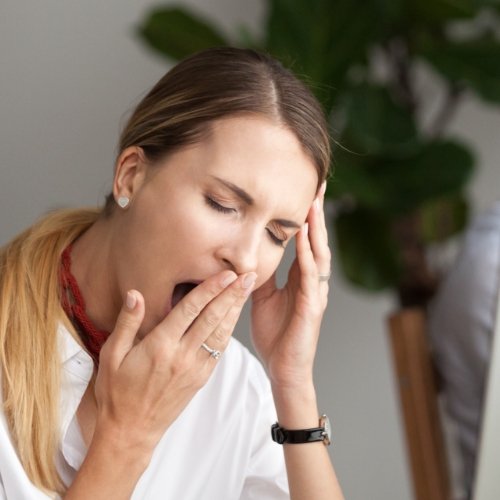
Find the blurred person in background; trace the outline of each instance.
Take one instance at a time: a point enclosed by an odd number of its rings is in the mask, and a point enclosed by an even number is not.
[[[460,254],[444,280],[430,308],[429,315],[430,336],[437,368],[443,382],[443,390],[447,412],[456,426],[462,465],[462,486],[466,498],[471,499],[478,453],[482,414],[493,336],[497,313],[498,295],[500,288],[500,202],[497,202],[490,210],[478,216],[466,232]]]

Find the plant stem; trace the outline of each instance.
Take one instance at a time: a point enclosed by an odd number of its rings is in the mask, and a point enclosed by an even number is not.
[[[448,86],[448,91],[441,108],[437,114],[435,119],[429,129],[429,136],[433,138],[439,137],[443,132],[449,123],[457,108],[463,94],[463,88],[456,84],[452,84]]]
[[[389,60],[393,71],[392,80],[392,87],[394,92],[403,105],[413,114],[416,110],[417,106],[417,102],[414,90],[412,85],[411,70],[411,63],[408,49],[406,41],[401,38],[394,38],[387,43],[386,48]]]
[[[397,289],[399,300],[402,307],[425,307],[434,294],[437,288],[438,282],[437,276],[429,269],[425,251],[425,245],[421,239],[420,221],[416,212],[399,217],[393,224],[393,234],[399,249],[401,270],[401,276]]]

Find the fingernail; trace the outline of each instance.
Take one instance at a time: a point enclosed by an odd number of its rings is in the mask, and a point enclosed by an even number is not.
[[[255,273],[252,272],[247,274],[244,278],[242,282],[242,288],[245,289],[250,289],[254,284],[256,280],[257,276]]]
[[[221,283],[221,284],[224,288],[228,286],[232,283],[237,279],[237,275],[236,274],[231,272],[232,273],[228,273],[222,278]]]
[[[305,235],[307,236],[308,234],[309,223],[307,221],[303,226],[303,230]]]
[[[128,293],[127,291],[126,301],[126,305],[128,309],[133,310],[135,307],[137,303],[137,298],[135,294],[130,291]]]

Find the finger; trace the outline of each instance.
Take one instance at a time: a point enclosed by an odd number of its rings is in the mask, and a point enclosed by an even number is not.
[[[324,180],[319,190],[318,195],[321,200],[322,201],[323,201],[325,196],[327,186],[327,182],[328,181]]]
[[[224,348],[232,332],[220,327],[230,310],[234,307],[241,310],[245,301],[250,293],[255,282],[256,274],[252,272],[241,276],[230,286],[222,293],[211,301],[205,308],[191,326],[182,339],[183,344],[189,349],[197,350],[201,344],[211,337],[212,341],[216,343],[217,349]]]
[[[209,348],[224,352],[229,342],[238,320],[241,314],[246,298],[247,297],[236,300],[230,308],[221,322],[215,330],[204,342]],[[198,357],[204,359],[206,363],[211,364],[218,359],[204,349],[198,347]]]
[[[152,333],[154,335],[164,335],[167,331],[169,336],[178,340],[183,336],[190,326],[198,317],[207,305],[216,297],[234,282],[238,277],[233,271],[225,271],[209,278],[197,286],[178,303]]]
[[[324,203],[327,184],[325,179],[322,185],[319,192],[318,197],[320,201],[321,212],[320,213],[324,232],[327,239],[328,241],[328,234],[325,220],[325,216]]]
[[[324,221],[322,206],[320,204],[320,199],[317,198],[314,202],[308,219],[309,221],[309,238],[312,250],[319,274],[328,274],[330,269],[331,257],[331,253],[328,244],[328,238]]]
[[[307,295],[316,293],[318,285],[318,271],[308,236],[309,228],[309,224],[305,223],[297,234],[296,243],[297,262],[299,266],[301,281],[301,289]]]
[[[144,303],[144,299],[141,293],[135,290],[128,291],[119,314],[113,331],[105,342],[100,354],[100,361],[108,359],[108,362],[118,367],[133,346],[136,336],[144,317],[145,310]]]
[[[274,294],[277,288],[276,285],[276,272],[274,272],[267,281],[263,283],[260,287],[255,290],[252,295],[252,299],[254,303],[263,300],[267,299]]]

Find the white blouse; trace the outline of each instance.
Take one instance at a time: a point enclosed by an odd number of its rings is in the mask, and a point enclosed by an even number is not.
[[[132,500],[238,500],[280,500],[289,498],[282,448],[271,440],[270,428],[276,417],[269,381],[261,365],[251,353],[233,338],[207,383],[194,397],[182,413],[168,429],[156,447],[149,465],[139,480],[132,496]],[[61,392],[61,445],[57,459],[57,467],[65,484],[70,485],[86,454],[86,449],[76,417],[76,410],[91,378],[93,367],[92,360],[62,325],[58,331],[61,349],[61,359],[63,366],[63,378]],[[50,498],[31,483],[21,465],[11,441],[3,412],[0,410],[0,500],[46,500]]]

